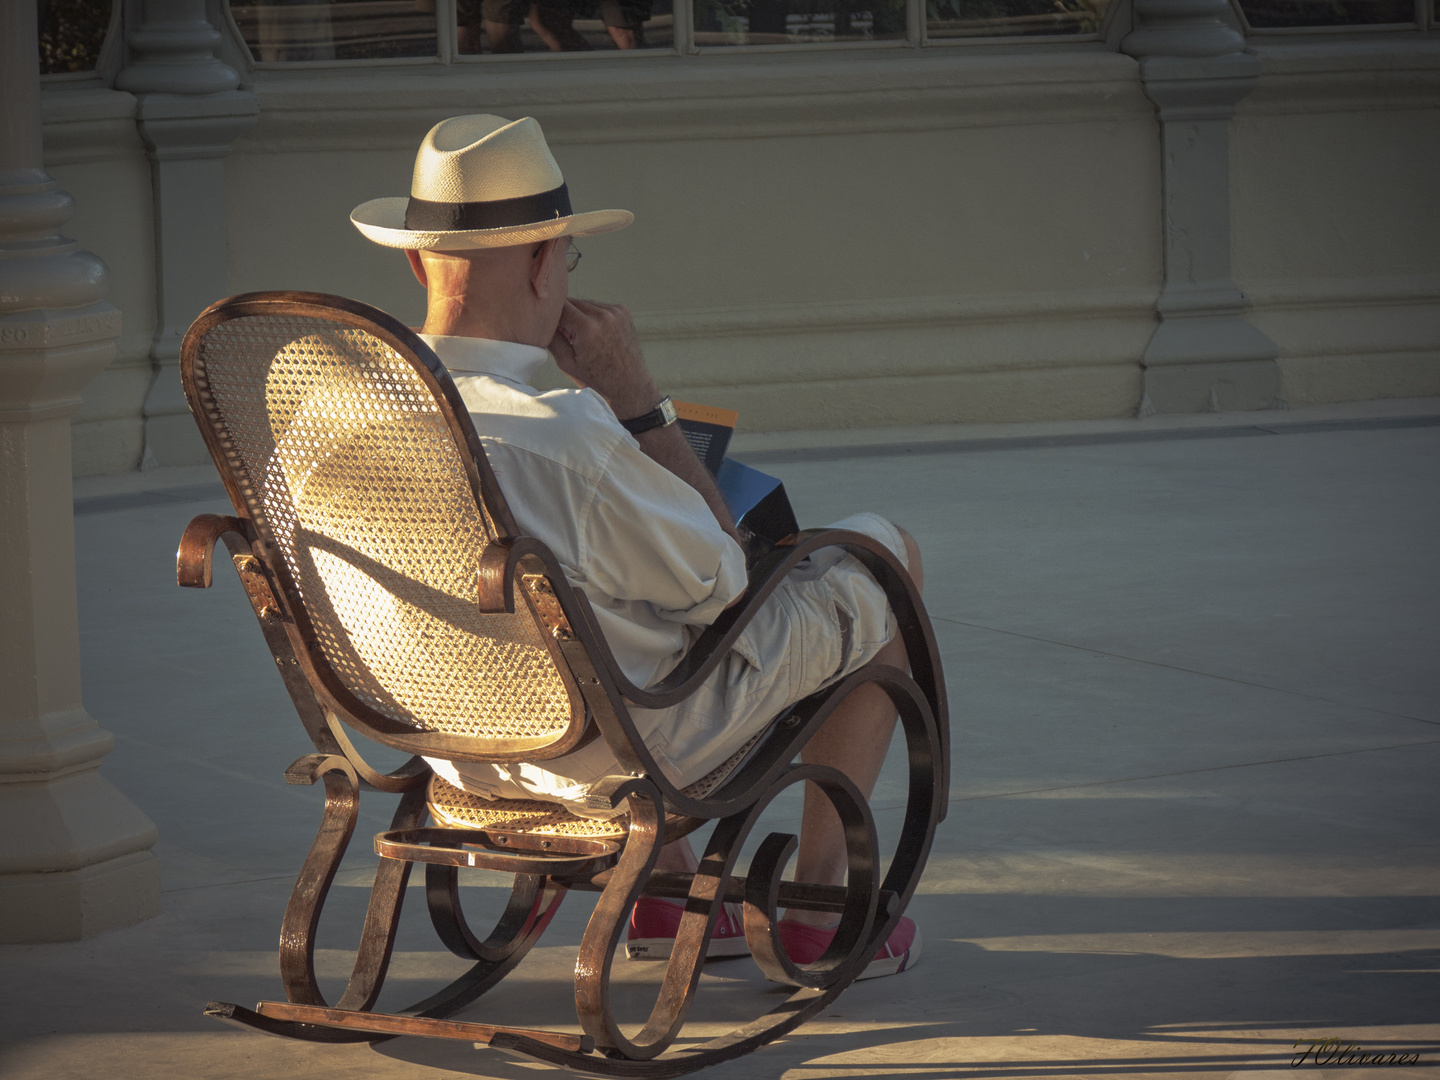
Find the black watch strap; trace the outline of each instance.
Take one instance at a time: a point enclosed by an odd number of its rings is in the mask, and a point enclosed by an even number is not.
[[[651,411],[631,419],[620,421],[621,425],[633,436],[644,432],[669,425],[678,419],[670,396],[666,396]]]

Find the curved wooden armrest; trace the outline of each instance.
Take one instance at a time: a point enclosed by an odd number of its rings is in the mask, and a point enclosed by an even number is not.
[[[593,651],[620,693],[631,703],[642,708],[667,708],[687,698],[721,661],[764,602],[795,566],[821,548],[839,546],[858,558],[883,589],[907,640],[919,645],[918,629],[929,621],[912,580],[894,554],[881,543],[861,533],[843,530],[808,530],[800,533],[794,546],[779,547],[760,560],[752,570],[743,602],[730,607],[696,639],[680,663],[662,680],[649,689],[636,686],[624,675],[595,625],[587,599],[577,591],[573,594],[597,644]]]
[[[480,611],[487,614],[516,613],[513,587],[515,573],[520,559],[527,553],[548,554],[548,550],[536,541],[522,537],[518,538],[503,538],[489,542],[481,553],[476,578],[478,599]]]
[[[202,514],[195,517],[185,528],[177,550],[177,582],[181,587],[208,588],[212,585],[212,566],[214,544],[227,533],[235,533],[248,544],[252,538],[248,522],[233,516],[213,514]]]
[[[354,746],[338,717],[327,710],[325,716],[326,727],[360,779],[372,788],[389,793],[403,793],[427,784],[431,771],[430,766],[421,756],[415,755],[393,771],[385,774],[369,764]]]
[[[590,604],[583,592],[570,586],[557,559],[545,544],[530,537],[504,538],[490,542],[481,554],[477,575],[477,598],[481,612],[515,612],[515,575],[535,574],[548,578],[555,588],[547,609],[534,612],[555,634],[580,637],[598,667],[606,672],[619,692],[632,703],[646,708],[662,708],[685,699],[716,666],[764,601],[794,566],[820,547],[855,542],[884,550],[876,541],[857,533],[816,530],[800,534],[795,545],[776,549],[753,567],[743,601],[727,609],[694,643],[681,663],[660,683],[650,690],[636,686],[622,671],[596,621]],[[532,605],[539,597],[527,596]]]
[[[515,610],[514,591],[516,574],[526,581],[525,600],[542,623],[547,624],[577,679],[592,716],[625,769],[654,776],[657,770],[624,707],[665,708],[683,701],[712,673],[764,602],[797,564],[822,547],[840,547],[857,559],[883,588],[905,644],[911,675],[894,670],[896,685],[912,684],[928,704],[933,718],[947,717],[938,650],[919,592],[899,558],[884,544],[862,533],[842,530],[813,530],[800,533],[794,546],[778,548],[755,564],[743,602],[730,607],[701,635],[678,666],[651,689],[635,686],[620,668],[583,592],[570,586],[557,559],[543,543],[530,538],[503,539],[488,545],[479,585],[480,598],[487,610]],[[721,803],[692,800],[665,782],[660,785],[667,801],[684,813],[705,817]],[[554,589],[532,597],[531,586],[537,578],[548,579]],[[872,664],[851,676],[873,679],[878,668]],[[941,741],[944,755],[948,755],[948,731],[942,719]]]

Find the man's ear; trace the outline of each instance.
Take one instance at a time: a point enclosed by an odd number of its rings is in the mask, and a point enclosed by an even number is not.
[[[559,256],[561,240],[568,242],[568,238],[561,238],[543,242],[538,250],[532,257],[530,263],[530,285],[533,295],[540,300],[548,299],[551,286],[550,281],[553,268],[553,260]]]
[[[428,289],[428,278],[418,250],[406,249],[406,254],[413,273],[422,288]]]

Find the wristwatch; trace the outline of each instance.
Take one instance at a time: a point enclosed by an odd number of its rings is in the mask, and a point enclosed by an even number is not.
[[[633,436],[658,428],[664,427],[676,422],[677,414],[670,397],[666,396],[650,411],[634,418],[620,421],[621,425]]]

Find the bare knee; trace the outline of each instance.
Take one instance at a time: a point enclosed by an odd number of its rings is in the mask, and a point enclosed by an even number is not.
[[[913,537],[904,530],[897,528],[905,546],[908,571],[915,584],[917,589],[923,593],[924,581],[923,566],[921,554],[918,544]]]

